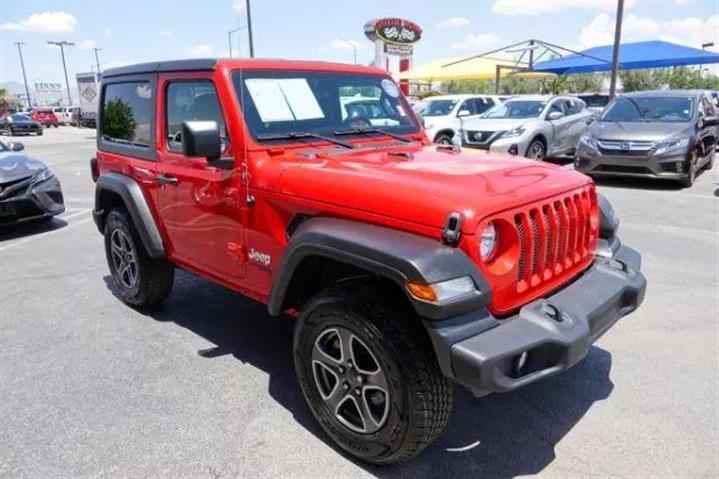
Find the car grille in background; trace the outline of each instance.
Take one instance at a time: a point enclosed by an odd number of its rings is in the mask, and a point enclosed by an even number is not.
[[[489,144],[494,141],[501,136],[505,132],[501,131],[465,131],[465,140],[469,143],[485,144],[485,145]]]
[[[10,182],[0,183],[0,200],[4,200],[20,194],[24,193],[26,189],[32,182],[32,176],[27,177],[11,181]]]
[[[651,141],[633,141],[605,140],[601,139],[597,141],[600,151],[603,155],[634,156],[646,156],[652,153],[654,149],[655,143]]]

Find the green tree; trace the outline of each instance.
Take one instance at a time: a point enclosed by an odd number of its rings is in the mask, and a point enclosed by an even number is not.
[[[134,138],[136,124],[130,104],[118,98],[107,102],[104,109],[102,117],[102,129],[103,133],[112,138],[132,141]]]

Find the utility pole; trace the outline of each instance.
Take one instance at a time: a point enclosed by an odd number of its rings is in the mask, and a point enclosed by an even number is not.
[[[617,8],[614,43],[613,48],[613,53],[609,95],[610,101],[616,97],[616,89],[617,77],[619,62],[619,54],[621,39],[621,31],[623,19],[624,0],[618,0]]]
[[[74,46],[76,43],[66,41],[48,41],[47,43],[51,45],[59,46],[61,51],[61,55],[63,64],[64,73],[66,84],[68,99],[68,106],[72,105],[72,99],[69,86],[69,82],[67,72],[65,59],[64,52],[64,46]]]
[[[355,43],[352,42],[344,38],[340,38],[340,40],[346,43],[351,46],[353,50],[353,55],[354,63],[356,66],[357,62],[357,49]]]
[[[249,48],[250,58],[254,58],[253,36],[251,18],[251,9],[250,0],[246,0],[246,7],[247,23],[249,42]]]
[[[232,30],[228,31],[229,52],[229,56],[232,58],[233,57],[232,50],[232,34],[237,32],[243,29],[245,27],[238,26],[238,27]]]
[[[100,64],[99,60],[98,51],[99,51],[103,50],[101,48],[93,47],[94,52],[96,61],[97,73],[99,76],[100,74]]]
[[[30,108],[32,107],[30,94],[27,81],[23,58],[22,54],[21,45],[26,44],[23,42],[17,41],[19,42],[13,42],[17,45],[19,54],[24,83],[25,88],[27,97],[28,107]]]

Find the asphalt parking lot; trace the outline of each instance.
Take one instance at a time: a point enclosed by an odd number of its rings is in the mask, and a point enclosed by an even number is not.
[[[94,153],[94,130],[65,127],[47,130],[44,136],[21,138],[27,153],[44,161],[60,176],[68,210],[53,222],[0,231],[0,477],[154,477],[161,476],[222,477],[246,476],[357,477],[502,477],[539,474],[549,476],[718,476],[719,440],[719,167],[701,174],[691,190],[652,181],[612,181],[599,184],[621,217],[621,240],[641,251],[649,287],[644,306],[620,322],[592,348],[587,358],[572,370],[513,393],[476,399],[457,389],[453,416],[441,439],[412,463],[390,468],[368,467],[350,460],[331,447],[311,417],[296,383],[291,354],[292,322],[268,317],[264,307],[207,281],[180,272],[177,276],[173,295],[159,311],[143,314],[125,306],[113,295],[100,236],[91,218],[94,188],[87,163]]]

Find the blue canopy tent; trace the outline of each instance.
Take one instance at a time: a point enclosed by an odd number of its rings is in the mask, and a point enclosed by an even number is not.
[[[625,70],[719,63],[719,54],[715,53],[662,41],[645,41],[647,42],[626,43],[620,45],[619,58],[619,69]],[[534,65],[533,71],[560,74],[575,74],[607,71],[611,71],[612,55],[612,45],[592,48],[551,60],[540,62]]]

